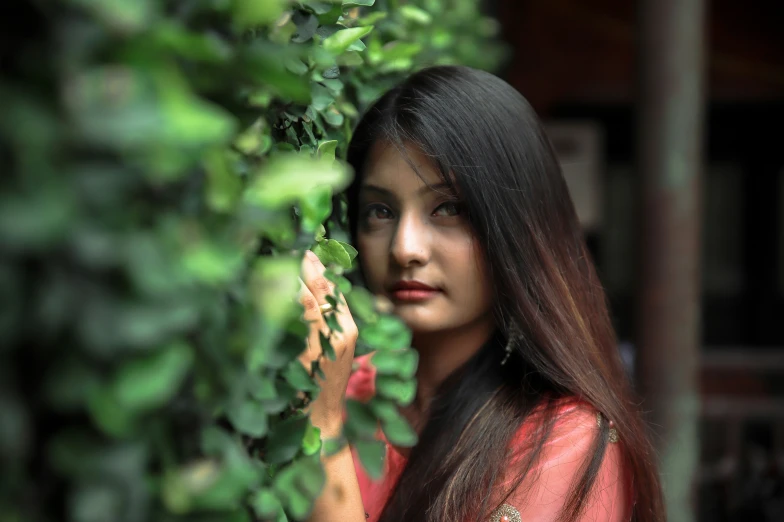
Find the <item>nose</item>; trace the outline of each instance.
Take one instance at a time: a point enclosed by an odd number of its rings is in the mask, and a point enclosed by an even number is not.
[[[430,232],[425,224],[414,215],[410,214],[401,216],[398,221],[394,237],[393,238],[390,253],[395,262],[402,267],[406,267],[426,264],[430,257]]]

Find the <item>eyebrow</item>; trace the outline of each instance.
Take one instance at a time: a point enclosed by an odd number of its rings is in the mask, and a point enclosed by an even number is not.
[[[418,194],[423,194],[429,191],[438,191],[443,189],[447,192],[453,195],[453,191],[449,184],[441,182],[434,185],[426,185],[418,190]],[[392,197],[396,197],[396,195],[390,190],[380,186],[371,184],[363,184],[360,188],[361,191],[371,191],[380,193]]]

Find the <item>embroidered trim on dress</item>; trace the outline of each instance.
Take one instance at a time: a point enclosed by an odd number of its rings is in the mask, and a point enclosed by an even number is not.
[[[512,506],[508,504],[504,504],[493,512],[490,517],[489,522],[522,522],[521,516],[518,510]]]
[[[617,443],[619,439],[618,433],[616,427],[615,429],[614,424],[611,420],[609,423],[609,436],[608,438],[610,443]],[[597,412],[596,416],[597,422],[597,427],[601,428],[603,417],[601,413]]]

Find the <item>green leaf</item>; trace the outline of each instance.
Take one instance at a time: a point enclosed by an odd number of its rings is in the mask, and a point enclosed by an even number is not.
[[[205,456],[224,459],[232,458],[230,457],[239,450],[236,437],[225,428],[219,427],[212,422],[202,427],[200,434],[200,449]]]
[[[341,126],[344,121],[344,116],[333,107],[331,107],[322,113],[323,116],[327,123],[333,127],[337,127]]]
[[[33,191],[29,191],[23,194],[9,192],[0,197],[0,235],[6,248],[10,247],[16,250],[35,249],[46,247],[66,236],[72,223],[77,214],[76,209],[77,202],[67,192],[63,193],[56,186],[46,187]]]
[[[339,96],[342,92],[344,88],[344,82],[338,79],[322,79],[322,84],[330,90],[335,96]]]
[[[410,331],[400,319],[392,316],[382,316],[373,324],[367,325],[360,330],[360,339],[372,347],[379,349],[394,349],[407,348],[410,346],[411,336]],[[356,292],[356,288],[352,293],[352,295]]]
[[[324,247],[331,260],[340,266],[345,269],[351,268],[352,259],[351,254],[347,251],[346,246],[348,246],[356,254],[356,250],[344,243],[331,239],[326,242]]]
[[[105,0],[98,2],[87,0],[70,0],[70,2],[88,10],[103,23],[120,32],[126,34],[143,30],[151,25],[151,20],[156,12],[158,4],[150,0]]]
[[[86,481],[75,488],[70,497],[70,519],[76,522],[99,522],[107,517],[114,519],[123,518],[123,504],[125,492],[110,483],[98,481]]]
[[[261,489],[252,495],[250,502],[257,516],[258,516],[262,519],[273,519],[282,508],[280,503],[274,492],[268,489]]]
[[[393,401],[376,395],[372,397],[368,403],[368,405],[371,409],[373,413],[382,423],[389,419],[393,420],[400,416],[399,408]]]
[[[244,399],[231,405],[227,411],[227,417],[237,431],[255,437],[261,437],[267,434],[268,428],[268,414],[259,402],[251,399]]]
[[[362,287],[354,287],[351,291],[345,295],[353,316],[357,317],[366,323],[373,323],[378,319],[378,315],[375,310],[375,304],[373,295],[366,289]],[[369,326],[360,329],[360,336],[364,338],[361,332]]]
[[[314,455],[318,453],[322,447],[321,434],[320,429],[308,423],[303,439],[302,446],[303,453],[306,455]]]
[[[364,6],[366,7],[373,6],[376,0],[345,0],[342,4],[344,8],[350,8]]]
[[[163,301],[154,303],[131,302],[123,306],[97,299],[86,304],[80,324],[80,331],[85,342],[98,350],[119,343],[137,347],[147,347],[168,341],[172,335],[183,333],[194,325],[199,320],[199,309],[197,303],[187,299],[168,302]]]
[[[273,400],[277,398],[277,392],[275,386],[275,381],[271,378],[259,375],[255,372],[251,372],[248,376],[248,390],[252,397],[260,401],[269,400]]]
[[[261,257],[254,263],[250,280],[251,299],[258,309],[272,325],[281,325],[297,314],[299,307],[296,297],[300,284],[299,280],[300,264],[299,258],[279,256],[280,257]]]
[[[383,60],[387,62],[410,59],[422,52],[422,45],[418,43],[406,42],[396,42],[392,45],[388,45],[383,48]]]
[[[342,327],[338,321],[336,314],[329,314],[325,316],[325,321],[327,325],[331,331],[343,332]]]
[[[184,251],[181,261],[184,273],[192,277],[199,282],[215,285],[225,284],[239,277],[244,258],[241,250],[232,245],[220,245],[203,241],[194,244]]]
[[[319,332],[320,341],[320,345],[323,353],[328,360],[332,361],[336,361],[336,354],[334,348],[331,344],[329,337],[325,336],[322,332]]]
[[[319,143],[318,150],[318,157],[325,159],[330,159],[334,160],[336,151],[338,144],[338,140],[327,140]]]
[[[303,229],[307,232],[313,232],[323,223],[332,211],[332,192],[329,186],[321,186],[313,189],[301,198],[300,208],[302,220],[301,223]]]
[[[320,10],[316,11],[319,23],[322,26],[335,24],[339,20],[343,13],[342,5],[322,2],[317,2],[320,4],[324,4]]]
[[[239,28],[251,28],[272,23],[279,19],[286,7],[286,0],[232,0],[232,13],[234,21]]]
[[[349,67],[357,67],[363,65],[364,61],[360,53],[356,52],[347,52],[342,54],[336,58],[337,62],[340,66]]]
[[[184,79],[170,70],[165,73],[159,73],[156,78],[160,93],[162,124],[161,128],[167,141],[172,143],[195,147],[213,143],[225,143],[233,134],[236,128],[236,122],[232,116],[222,108],[195,96],[186,85]]]
[[[282,100],[293,101],[300,103],[308,103],[310,99],[310,88],[308,76],[295,74],[287,70],[283,58],[294,56],[290,54],[281,54],[281,47],[273,45],[263,40],[256,40],[253,45],[245,50],[241,57],[243,72],[253,81],[264,86]],[[291,28],[297,29],[292,23]]]
[[[204,166],[207,174],[206,195],[206,200],[211,209],[217,212],[229,212],[233,210],[241,194],[242,188],[241,179],[234,170],[230,156],[222,149],[212,149],[204,155]]]
[[[300,473],[296,480],[297,487],[310,499],[318,497],[325,484],[325,476],[322,469],[318,455],[314,454],[303,461],[309,462],[310,471],[306,473]]]
[[[285,65],[287,70],[297,75],[303,75],[308,72],[309,68],[307,64],[298,58],[292,58],[285,61]]]
[[[328,252],[326,248],[327,239],[322,239],[322,240],[317,242],[317,243],[311,250],[318,258],[323,265],[327,266],[332,263],[332,259]]]
[[[353,286],[351,282],[347,278],[342,276],[338,276],[335,282],[340,292],[345,296],[353,291]]]
[[[320,241],[312,250],[326,267],[331,264],[336,264],[345,269],[351,268],[352,254],[356,256],[356,250],[349,245],[335,240],[330,239]]]
[[[337,162],[327,159],[320,160],[302,155],[279,155],[271,159],[260,173],[253,178],[245,192],[245,201],[250,204],[274,208],[292,204],[313,188],[322,185],[330,186],[335,192],[340,191],[347,186],[351,178],[350,172],[347,167]]]
[[[322,111],[329,107],[334,102],[334,96],[328,88],[318,83],[313,83],[312,88],[312,105],[315,110]]]
[[[347,415],[347,425],[361,437],[371,437],[375,434],[378,427],[378,423],[371,408],[367,405],[352,399],[347,399],[345,403]]]
[[[111,390],[96,387],[90,390],[88,401],[88,410],[96,424],[106,433],[115,437],[122,437],[127,435],[134,427],[135,417],[131,410],[122,407]]]
[[[393,444],[402,447],[412,447],[417,444],[418,439],[417,435],[408,422],[403,416],[399,415],[396,410],[396,414],[385,419],[382,423],[382,429],[387,439]]]
[[[277,381],[275,384],[275,396],[267,399],[260,399],[260,403],[266,412],[270,414],[278,414],[288,409],[295,398],[297,394],[297,390],[286,382],[284,381]]]
[[[432,21],[432,16],[426,11],[413,5],[404,5],[399,8],[399,11],[404,18],[410,21],[423,25],[429,25]]]
[[[394,377],[378,375],[376,378],[376,388],[377,392],[380,396],[392,399],[402,406],[406,406],[410,404],[415,397],[416,391],[416,380],[401,380]]]
[[[318,455],[313,455],[297,461],[278,472],[275,477],[273,486],[276,494],[289,514],[298,520],[304,520],[309,514],[312,507],[312,499],[316,496],[313,491],[318,492],[323,488],[326,477]]]
[[[374,353],[371,360],[378,374],[383,375],[391,375],[396,376],[402,379],[411,379],[415,374],[418,362],[418,352],[412,349],[404,349],[400,350],[379,350]]]
[[[326,230],[323,224],[317,228],[317,229],[314,235],[314,237],[315,241],[319,242],[323,240],[325,236],[326,232]]]
[[[323,42],[323,47],[328,51],[336,55],[343,53],[356,41],[372,32],[374,26],[367,26],[363,27],[350,28],[341,30],[326,38]]]
[[[345,277],[337,274],[329,270],[325,271],[325,277],[336,285],[338,289],[344,296],[352,291],[352,285],[350,281]]]
[[[329,456],[333,456],[343,449],[348,443],[347,439],[342,435],[336,438],[331,438],[323,441],[323,451],[324,455]]]
[[[67,410],[77,409],[85,404],[93,389],[100,387],[99,369],[94,367],[84,360],[69,358],[61,361],[57,367],[46,376],[44,388],[47,401],[56,408]]]
[[[292,17],[292,20],[297,27],[297,32],[292,36],[292,41],[298,43],[304,43],[311,39],[315,33],[319,25],[319,21],[317,17],[312,14],[296,10]]]
[[[366,45],[360,40],[358,40],[353,43],[347,48],[347,51],[353,51],[360,52],[366,50]]]
[[[192,496],[194,507],[209,510],[234,510],[241,500],[248,498],[248,490],[254,487],[259,482],[260,474],[257,468],[251,460],[246,451],[235,443],[230,454],[226,459],[217,477],[206,490]]]
[[[154,42],[164,50],[168,50],[185,59],[201,62],[216,64],[224,63],[232,56],[233,50],[226,40],[214,33],[202,33],[188,30],[180,23],[173,20],[167,20],[159,23],[150,37]]]
[[[271,345],[266,341],[267,335],[262,330],[257,334],[262,338],[255,342],[266,344],[268,351],[261,357],[262,363],[258,366],[263,366],[270,369],[282,369],[301,354],[307,346],[306,341],[308,334],[307,328],[299,316],[289,318],[289,323],[293,321],[304,328],[301,333],[286,332],[281,341],[280,334]],[[301,310],[301,305],[295,308]]]
[[[182,342],[178,342],[148,356],[134,360],[122,366],[113,384],[114,393],[121,407],[136,410],[141,410],[159,407],[166,403],[179,389],[192,363],[193,357],[192,349],[186,344]]]
[[[195,154],[184,155],[178,147],[194,150],[211,144],[226,143],[232,136],[236,127],[235,119],[223,109],[194,95],[182,76],[175,69],[153,68],[147,71],[114,65],[90,70],[74,77],[68,86],[68,107],[75,124],[77,135],[92,142],[125,151],[129,149],[143,151],[140,155],[130,157],[136,161],[156,161],[165,168],[180,167],[199,159]],[[161,173],[153,172],[153,177],[162,177]]]
[[[320,15],[328,13],[335,7],[340,8],[340,4],[336,6],[336,0],[308,0],[304,3],[303,1],[304,7],[314,12],[315,14]]]
[[[339,31],[345,29],[345,26],[340,24],[332,24],[330,25],[323,25],[318,28],[316,34],[323,39],[325,39],[333,35]],[[330,61],[334,60],[334,55],[326,50],[322,48],[325,56],[319,56],[314,54],[314,59],[323,60],[322,65],[327,65]],[[329,56],[329,61],[325,60]]]
[[[293,249],[295,241],[297,237],[294,222],[291,218],[290,209],[285,207],[270,209],[251,204],[244,200],[239,216],[243,223],[247,227],[270,241],[282,251]]]
[[[386,455],[386,446],[382,441],[372,440],[359,440],[354,442],[354,446],[358,453],[363,467],[367,472],[369,476],[375,480],[380,479],[383,474],[384,462]]]
[[[319,388],[310,376],[305,368],[297,358],[289,363],[283,373],[283,377],[290,385],[299,390],[306,391],[317,391]]]
[[[372,12],[367,15],[360,18],[356,20],[357,25],[362,26],[374,25],[378,22],[386,18],[390,14],[386,11],[375,11],[377,12]]]
[[[338,95],[342,90],[343,86],[342,82],[337,80],[340,76],[340,70],[339,66],[335,65],[327,69],[322,72],[323,82],[333,93],[333,94]]]
[[[165,473],[161,487],[162,500],[167,508],[174,513],[186,513],[192,506],[194,496],[202,494],[215,484],[222,471],[217,462],[211,459],[205,459],[188,464],[179,470],[170,470]]]
[[[342,246],[349,256],[350,260],[352,261],[357,257],[358,253],[358,252],[353,246],[348,243],[338,241],[338,243]]]
[[[298,416],[286,419],[273,427],[267,440],[264,460],[269,464],[275,465],[290,461],[296,456],[302,446],[308,423],[308,416]]]

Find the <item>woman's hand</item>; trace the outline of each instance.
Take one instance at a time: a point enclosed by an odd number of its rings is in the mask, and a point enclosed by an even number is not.
[[[336,438],[341,434],[346,389],[352,367],[354,352],[358,333],[357,327],[342,295],[337,298],[337,309],[326,313],[334,315],[343,332],[330,331],[322,314],[321,306],[328,303],[326,297],[335,294],[335,286],[324,277],[325,268],[314,253],[307,251],[302,263],[302,275],[303,283],[299,299],[304,307],[304,317],[310,324],[306,350],[298,357],[309,372],[313,361],[319,358],[322,352],[320,334],[328,335],[336,356],[335,362],[324,357],[320,358],[320,366],[326,378],[322,380],[318,378],[321,390],[317,398],[310,405],[309,411],[312,424],[321,429],[322,439]],[[346,444],[340,451],[329,456],[323,453],[321,457],[326,475],[326,484],[320,496],[316,499],[309,522],[365,522],[363,504],[350,448]]]
[[[335,286],[324,277],[325,267],[313,252],[307,251],[302,264],[302,277],[303,283],[300,294],[300,300],[304,307],[304,317],[310,326],[306,350],[298,357],[306,369],[310,372],[311,362],[319,358],[322,352],[319,333],[329,337],[336,356],[335,362],[325,357],[321,358],[320,367],[327,379],[316,378],[322,388],[316,400],[311,403],[309,409],[312,424],[321,429],[323,437],[336,437],[340,434],[346,389],[352,366],[358,330],[343,295],[339,295],[337,309],[326,313],[334,314],[343,332],[330,331],[322,314],[321,306],[327,304],[327,295],[335,296]]]

